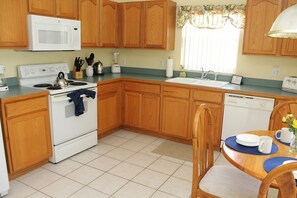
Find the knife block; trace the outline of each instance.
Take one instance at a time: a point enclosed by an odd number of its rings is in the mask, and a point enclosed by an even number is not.
[[[76,67],[74,65],[73,67],[73,78],[75,79],[79,79],[83,78],[83,75],[82,68],[80,68],[80,71],[76,71]]]

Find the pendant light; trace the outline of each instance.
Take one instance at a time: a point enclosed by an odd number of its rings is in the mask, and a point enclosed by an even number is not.
[[[267,35],[270,37],[283,38],[288,38],[297,39],[297,4],[294,5],[286,9],[282,12],[279,15],[274,22],[270,30]]]

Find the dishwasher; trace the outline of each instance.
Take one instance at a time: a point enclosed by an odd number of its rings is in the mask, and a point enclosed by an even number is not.
[[[275,100],[271,98],[257,97],[245,95],[233,94],[229,93],[225,93],[224,104],[223,125],[222,130],[221,147],[225,139],[233,135],[236,135],[240,133],[255,130],[267,130],[269,125],[270,116],[273,109]]]

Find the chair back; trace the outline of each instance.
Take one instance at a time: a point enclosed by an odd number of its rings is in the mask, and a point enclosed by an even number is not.
[[[293,170],[297,170],[297,162],[293,162],[295,163],[289,163],[278,167],[274,169],[266,176],[262,182],[260,187],[259,190],[258,198],[266,198],[268,193],[269,187],[274,180],[276,181],[279,187],[279,193],[278,197],[289,198],[296,198],[296,183],[292,172]]]
[[[285,101],[287,102],[282,102],[277,105],[273,110],[270,117],[269,130],[278,130],[282,128],[283,127],[288,127],[288,126],[283,124],[282,121],[282,119],[285,115],[290,114],[294,114],[296,117],[297,113],[297,101]]]
[[[193,134],[192,138],[193,150],[193,167],[192,196],[197,194],[197,188],[200,181],[206,173],[213,165],[214,161],[213,138],[213,126],[212,128],[213,117],[210,108],[205,104],[201,104],[196,111],[193,124]]]

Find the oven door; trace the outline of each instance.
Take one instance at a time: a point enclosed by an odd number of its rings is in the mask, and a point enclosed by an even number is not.
[[[55,146],[76,138],[88,133],[95,131],[97,131],[97,98],[92,99],[91,97],[88,98],[84,95],[82,95],[85,110],[83,114],[79,116],[75,116],[75,106],[73,102],[69,102],[70,98],[67,97],[67,93],[62,93],[64,94],[59,94],[50,96],[50,101],[49,99],[50,107],[50,113],[51,123],[52,137],[53,145]],[[92,88],[88,90],[90,90],[98,92],[96,88]]]

